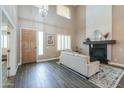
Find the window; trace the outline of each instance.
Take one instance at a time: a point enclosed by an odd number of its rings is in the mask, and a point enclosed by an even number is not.
[[[1,48],[7,48],[7,35],[1,35]]]
[[[57,6],[57,14],[66,18],[70,19],[71,17],[71,13],[69,8],[65,6],[61,5]]]
[[[58,50],[62,50],[71,49],[71,36],[67,35],[58,35],[57,38],[57,48]]]
[[[43,32],[40,32],[39,30],[38,35],[38,55],[42,55],[43,53]]]

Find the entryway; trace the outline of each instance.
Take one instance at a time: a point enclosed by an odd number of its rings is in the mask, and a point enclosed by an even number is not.
[[[36,61],[36,31],[35,31],[28,29],[22,29],[21,32],[21,45],[22,53],[21,51],[22,55],[22,64],[31,63],[37,62]]]

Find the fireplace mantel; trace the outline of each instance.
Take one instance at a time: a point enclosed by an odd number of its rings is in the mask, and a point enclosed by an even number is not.
[[[89,45],[89,50],[90,60],[91,62],[94,61],[98,60],[102,63],[108,64],[107,53],[107,45],[110,44],[115,44],[116,42],[116,40],[104,40],[100,41],[87,41],[82,43]]]
[[[116,42],[116,40],[102,40],[100,41],[86,41],[82,43],[89,45],[90,44],[115,44]]]

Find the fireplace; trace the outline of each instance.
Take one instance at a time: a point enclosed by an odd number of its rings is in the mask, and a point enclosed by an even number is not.
[[[107,53],[107,45],[110,44],[114,44],[117,42],[114,40],[107,40],[103,41],[88,41],[84,42],[84,44],[88,44],[89,46],[89,50],[90,60],[91,62],[99,60],[97,61],[100,61],[102,63],[108,64]]]
[[[91,63],[93,61],[99,60],[101,63],[108,63],[107,54],[107,44],[93,44],[90,48],[89,55],[90,53],[90,59]]]

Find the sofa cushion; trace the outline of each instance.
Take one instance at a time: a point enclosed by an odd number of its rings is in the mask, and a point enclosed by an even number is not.
[[[70,51],[62,51],[62,53],[65,53],[73,56],[77,56],[87,60],[88,61],[86,61],[88,65],[90,62],[90,57],[86,55],[80,54],[76,52]]]
[[[62,51],[62,53],[64,53],[72,55],[79,54],[77,52],[69,51]]]
[[[86,55],[80,54],[75,54],[75,56],[78,56],[82,58],[88,60],[86,61],[88,65],[90,62],[90,57]]]

